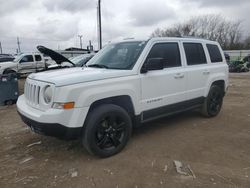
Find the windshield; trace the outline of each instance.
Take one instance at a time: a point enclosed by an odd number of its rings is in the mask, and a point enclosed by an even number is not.
[[[21,60],[23,56],[24,55],[19,55],[18,57],[17,55],[13,61],[15,62],[19,62],[19,60]]]
[[[112,44],[110,44],[105,47],[87,63],[87,66],[100,68],[121,69],[127,70],[132,69],[134,65],[141,53],[145,46],[146,42],[144,41],[137,41],[133,42],[124,42]]]

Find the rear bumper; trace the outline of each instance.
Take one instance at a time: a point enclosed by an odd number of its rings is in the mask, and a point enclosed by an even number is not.
[[[72,128],[66,127],[60,124],[52,123],[43,123],[35,121],[23,115],[19,112],[18,112],[21,117],[21,118],[25,124],[29,126],[33,132],[44,135],[49,136],[56,137],[61,139],[65,139],[69,140],[70,139],[74,139],[78,138],[81,134],[81,128]]]

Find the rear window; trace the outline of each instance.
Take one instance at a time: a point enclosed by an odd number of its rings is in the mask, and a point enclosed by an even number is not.
[[[219,49],[217,45],[209,44],[206,45],[209,53],[210,57],[212,63],[221,62],[223,61],[222,56]]]
[[[207,63],[204,51],[202,44],[198,43],[185,43],[183,44],[184,46],[187,62],[188,65],[194,65],[205,64]]]

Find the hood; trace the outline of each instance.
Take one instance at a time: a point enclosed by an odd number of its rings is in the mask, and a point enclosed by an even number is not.
[[[11,61],[5,61],[7,62],[2,62],[0,63],[1,65],[6,64],[17,64],[15,62]]]
[[[73,63],[68,59],[62,55],[50,49],[43,46],[37,46],[38,51],[46,55],[51,57],[56,63],[60,65],[63,62],[68,62],[74,66],[75,66],[74,63]]]
[[[6,62],[1,62],[0,64],[0,68],[2,66],[3,67],[16,66],[16,63],[12,61],[8,61]]]
[[[65,69],[55,70],[49,71],[32,74],[27,77],[30,79],[32,79],[40,81],[52,83],[59,87],[62,86],[76,84],[86,82],[94,81],[112,78],[127,76],[129,76],[133,74],[131,70],[123,70],[107,69],[103,69],[86,67],[84,68],[78,67],[76,68]]]

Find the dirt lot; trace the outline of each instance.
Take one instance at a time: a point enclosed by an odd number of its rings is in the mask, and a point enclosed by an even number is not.
[[[204,118],[196,112],[185,113],[150,123],[143,127],[135,130],[130,142],[126,148],[119,155],[106,159],[99,159],[88,154],[82,147],[80,141],[64,141],[53,138],[38,135],[31,132],[21,121],[14,106],[0,108],[0,187],[75,187],[130,187],[134,188],[147,187],[250,187],[250,74],[235,74],[230,76],[230,88],[224,102],[223,110],[218,117],[210,119]],[[178,160],[190,166],[195,176],[189,177],[178,174],[173,163],[174,160]],[[29,146],[32,142],[37,144]],[[24,85],[22,80],[19,85]]]

